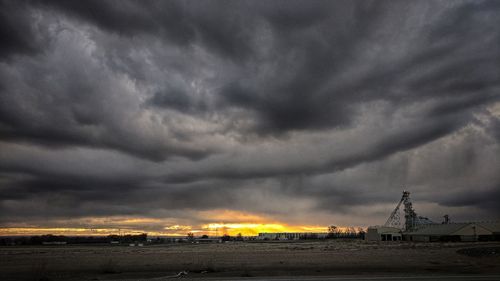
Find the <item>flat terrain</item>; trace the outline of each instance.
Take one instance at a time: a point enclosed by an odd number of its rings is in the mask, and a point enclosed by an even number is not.
[[[350,241],[331,240],[327,241],[289,242],[233,242],[221,244],[168,244],[137,247],[103,245],[87,246],[22,246],[0,247],[0,280],[166,280],[182,271],[187,271],[186,279],[207,279],[219,280],[227,278],[231,280],[245,279],[252,280],[283,280],[287,279],[306,280],[352,280],[363,278],[367,280],[382,280],[372,278],[397,278],[406,276],[412,280],[428,280],[438,274],[442,280],[447,275],[450,280],[470,275],[485,279],[458,279],[462,280],[496,280],[500,273],[500,243],[426,243]]]

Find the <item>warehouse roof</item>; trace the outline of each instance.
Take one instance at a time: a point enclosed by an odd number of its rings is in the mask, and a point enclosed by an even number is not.
[[[477,223],[490,231],[491,231],[495,233],[500,233],[500,222],[479,222],[481,223]]]
[[[451,223],[449,224],[434,224],[424,225],[419,228],[416,230],[409,232],[405,233],[407,234],[414,235],[448,235],[458,231],[459,230],[471,224],[467,223]]]
[[[459,231],[464,228],[471,226],[476,226],[480,228],[484,229],[490,232],[500,232],[500,222],[472,222],[470,223],[460,223],[438,224],[434,224],[424,225],[416,230],[410,232],[404,233],[410,235],[451,235]]]

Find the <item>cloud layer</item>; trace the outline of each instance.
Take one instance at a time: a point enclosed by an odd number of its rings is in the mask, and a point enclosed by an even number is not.
[[[495,1],[265,1],[84,1],[1,1],[0,33],[6,40],[0,46],[0,225],[58,225],[57,220],[105,217],[148,217],[183,225],[209,223],[214,220],[199,213],[212,210],[233,210],[292,224],[322,224],[366,225],[383,223],[405,187],[411,191],[418,211],[437,220],[446,212],[459,220],[499,218],[500,210],[492,198],[498,197],[500,186],[500,23],[500,4]]]

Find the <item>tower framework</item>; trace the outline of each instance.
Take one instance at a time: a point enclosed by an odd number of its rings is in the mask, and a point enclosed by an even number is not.
[[[417,214],[413,208],[412,203],[410,197],[410,191],[403,191],[403,194],[399,202],[396,207],[391,213],[384,226],[392,227],[401,228],[407,231],[412,230],[417,228],[421,225],[429,224],[433,223],[428,218],[419,216]],[[404,227],[401,222],[400,210],[402,204],[405,207],[403,208],[405,221],[404,222]]]

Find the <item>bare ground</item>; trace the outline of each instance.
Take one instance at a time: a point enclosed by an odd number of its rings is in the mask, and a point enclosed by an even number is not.
[[[259,243],[241,242],[218,244],[169,244],[140,247],[116,246],[105,245],[99,246],[30,246],[0,247],[0,280],[37,280],[121,280],[125,279],[138,280],[163,280],[182,271],[188,271],[188,278],[223,277],[293,276],[319,276],[361,274],[494,274],[500,274],[500,254],[494,249],[500,249],[500,243],[425,243],[348,241],[333,240],[329,241],[294,242],[263,242]]]

